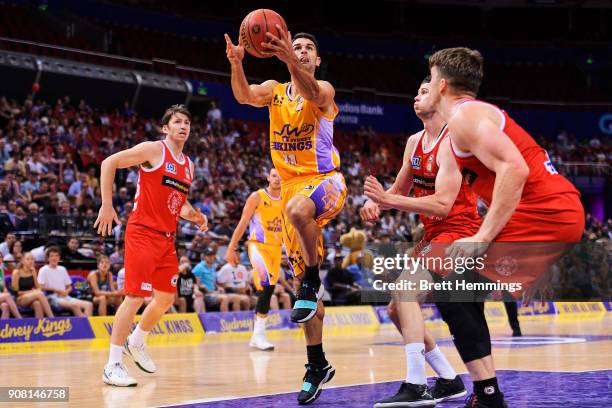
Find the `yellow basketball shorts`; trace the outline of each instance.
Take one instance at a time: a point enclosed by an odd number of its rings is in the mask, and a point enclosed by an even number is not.
[[[282,206],[283,210],[282,217],[283,243],[289,260],[289,264],[295,276],[301,275],[305,270],[306,265],[302,256],[297,231],[289,222],[284,212],[287,203],[296,195],[302,195],[308,197],[315,203],[315,220],[321,229],[324,226],[340,212],[344,206],[347,194],[347,190],[343,175],[338,172],[290,179],[282,184]],[[319,263],[324,259],[323,233],[318,236],[317,249]]]
[[[253,280],[256,288],[259,292],[266,286],[275,285],[279,278],[282,250],[282,246],[278,245],[269,245],[254,241],[249,241],[247,248],[248,248],[248,254],[253,270]]]

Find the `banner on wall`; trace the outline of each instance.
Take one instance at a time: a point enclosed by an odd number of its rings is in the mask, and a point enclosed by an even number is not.
[[[607,310],[605,306],[602,302],[556,302],[557,313],[561,315],[581,315],[602,314],[606,312]]]
[[[179,338],[188,335],[203,335],[204,332],[196,314],[189,313],[183,314],[167,314],[163,315],[160,321],[149,333],[148,338],[153,340],[157,337],[162,337]],[[89,321],[97,339],[110,339],[110,335],[112,331],[114,316],[104,316],[102,317],[90,317]],[[133,323],[132,330],[139,321],[142,316],[138,315]]]
[[[538,301],[536,301],[526,306],[522,306],[522,302],[517,302],[518,306],[518,312],[519,316],[526,316],[553,315],[557,313],[554,302],[546,302],[542,303]]]
[[[253,326],[254,312],[250,311],[242,312],[227,312],[223,313],[217,312],[207,312],[199,315],[200,322],[207,333],[249,332],[253,330]],[[290,329],[294,329],[298,327],[295,323],[291,322],[290,318],[291,310],[278,310],[269,312],[266,324],[267,330]]]
[[[55,317],[53,318],[44,318],[40,319],[34,318],[10,319],[0,320],[0,343],[63,340],[94,339],[94,334],[86,317]]]
[[[336,307],[325,308],[324,327],[328,328],[337,327],[367,326],[374,327],[379,325],[379,319],[372,306],[340,306]]]

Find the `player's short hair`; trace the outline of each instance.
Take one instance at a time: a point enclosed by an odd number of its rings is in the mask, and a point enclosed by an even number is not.
[[[175,104],[168,108],[165,112],[161,120],[161,124],[163,125],[167,125],[174,114],[179,113],[186,115],[189,119],[191,122],[192,116],[189,110],[182,104]]]
[[[482,81],[483,75],[483,58],[479,51],[463,47],[458,47],[454,48],[449,48],[438,51],[429,58],[429,68],[437,67],[442,77],[446,79],[454,89],[472,94],[476,96]]]
[[[431,75],[427,75],[421,82],[421,84],[426,84],[427,82],[427,84],[431,82]]]
[[[315,37],[315,36],[309,33],[304,32],[300,32],[293,36],[293,41],[294,41],[300,38],[304,38],[309,40],[313,42],[318,56],[320,55],[318,42]]]

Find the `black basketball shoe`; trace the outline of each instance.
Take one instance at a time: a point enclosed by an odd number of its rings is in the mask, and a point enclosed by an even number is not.
[[[326,367],[320,368],[316,367],[312,364],[305,364],[306,372],[303,379],[304,381],[302,388],[297,398],[300,405],[304,405],[312,403],[318,398],[322,391],[322,385],[330,381],[333,377],[335,373],[335,369],[328,363]]]
[[[430,393],[426,385],[420,385],[403,382],[397,394],[392,397],[378,401],[374,404],[374,408],[410,407],[435,407],[436,402]]]
[[[324,295],[324,288],[321,283],[317,288],[311,282],[303,281],[296,294],[297,299],[291,313],[291,321],[295,323],[303,323],[312,319],[316,314],[318,300]]]
[[[443,401],[462,397],[466,395],[467,391],[461,378],[457,375],[454,379],[450,380],[442,378],[437,378],[435,384],[431,389],[431,393],[436,402],[440,402]]]
[[[479,399],[478,394],[472,393],[466,400],[466,405],[462,408],[508,408],[508,406],[503,399],[503,394],[500,394],[500,398],[498,402],[493,402],[486,401]]]

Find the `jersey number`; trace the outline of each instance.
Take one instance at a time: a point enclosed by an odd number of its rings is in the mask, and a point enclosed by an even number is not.
[[[547,152],[545,152],[545,154],[547,159],[548,160],[544,162],[545,169],[552,175],[554,175],[558,174],[558,172],[555,168],[550,159]]]
[[[283,155],[284,159],[285,162],[290,165],[297,165],[297,160],[295,155],[293,154],[289,154],[287,155]]]

